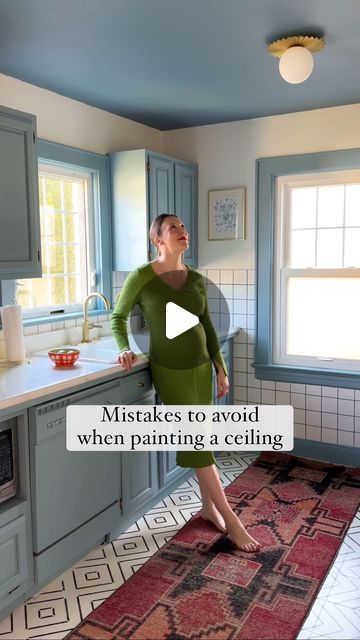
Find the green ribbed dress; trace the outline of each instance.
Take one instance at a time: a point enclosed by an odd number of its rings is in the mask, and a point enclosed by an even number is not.
[[[135,304],[138,304],[148,324],[150,336],[150,342],[148,354],[154,386],[164,404],[181,405],[200,405],[213,404],[212,381],[212,361],[216,360],[222,367],[226,375],[228,374],[216,333],[209,314],[205,280],[201,274],[187,265],[188,272],[186,281],[180,289],[175,289],[167,284],[153,269],[150,263],[146,263],[128,274],[112,315],[111,326],[120,351],[129,349],[127,320]],[[173,302],[199,317],[199,324],[172,339],[166,338],[166,306],[167,302]],[[176,461],[179,466],[196,468],[208,466],[216,462],[212,451],[177,451]]]

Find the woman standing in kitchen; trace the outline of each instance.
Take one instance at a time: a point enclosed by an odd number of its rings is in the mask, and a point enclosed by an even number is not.
[[[127,322],[129,315],[135,304],[139,305],[146,320],[150,331],[150,348],[149,357],[154,387],[165,405],[202,405],[213,404],[212,389],[212,365],[217,368],[217,397],[222,398],[229,390],[228,374],[215,331],[209,315],[205,281],[202,275],[182,262],[182,254],[188,247],[188,233],[180,218],[172,214],[160,214],[151,222],[150,239],[157,248],[158,256],[156,260],[142,265],[128,274],[112,315],[112,330],[119,348],[118,362],[129,371],[137,358],[129,348]],[[218,474],[213,453],[209,451],[177,451],[176,461],[179,466],[194,468],[198,479],[202,500],[201,517],[210,521],[223,533],[227,533],[234,544],[243,551],[254,552],[260,548],[260,544],[248,533],[228,503]],[[198,324],[170,340],[166,336],[165,309],[167,302],[173,302],[200,318]]]

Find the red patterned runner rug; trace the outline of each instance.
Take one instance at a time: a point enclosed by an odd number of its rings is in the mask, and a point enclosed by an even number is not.
[[[239,550],[210,523],[202,520],[197,514],[131,577],[68,635],[66,640],[110,640],[123,638],[134,640],[273,640],[292,640],[296,637],[329,570],[360,503],[360,470],[352,468],[309,460],[282,453],[263,452],[260,457],[225,489],[228,500],[248,530],[262,545],[260,552],[248,553]]]

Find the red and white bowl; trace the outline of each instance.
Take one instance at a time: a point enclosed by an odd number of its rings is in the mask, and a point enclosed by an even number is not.
[[[64,348],[62,349],[53,349],[49,350],[48,355],[52,362],[54,362],[56,367],[70,367],[74,365],[78,359],[80,354],[80,350],[73,348]]]

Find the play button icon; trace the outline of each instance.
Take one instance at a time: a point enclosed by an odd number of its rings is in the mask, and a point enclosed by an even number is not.
[[[191,313],[173,302],[166,303],[166,336],[168,339],[172,339],[187,331],[199,323],[199,317]]]
[[[128,284],[125,291],[124,306],[127,312],[131,301],[137,300],[138,309],[130,314],[130,327],[133,344],[129,344],[133,353],[142,353],[148,356],[154,380],[159,373],[162,382],[166,378],[167,370],[172,370],[173,374],[172,380],[174,385],[181,387],[183,382],[182,371],[194,370],[209,363],[220,349],[218,338],[220,331],[222,336],[228,335],[231,315],[224,295],[219,286],[194,269],[189,267],[186,280],[184,271],[174,270],[157,275],[154,271],[151,263],[146,263],[130,274]],[[210,384],[211,370],[205,366],[198,372],[205,385]],[[124,317],[120,317],[117,322],[123,327]],[[139,290],[135,287],[140,280],[142,284]],[[231,298],[232,287],[224,286],[230,289],[229,294]],[[139,321],[139,309],[142,314]],[[161,367],[161,372],[155,367]]]

